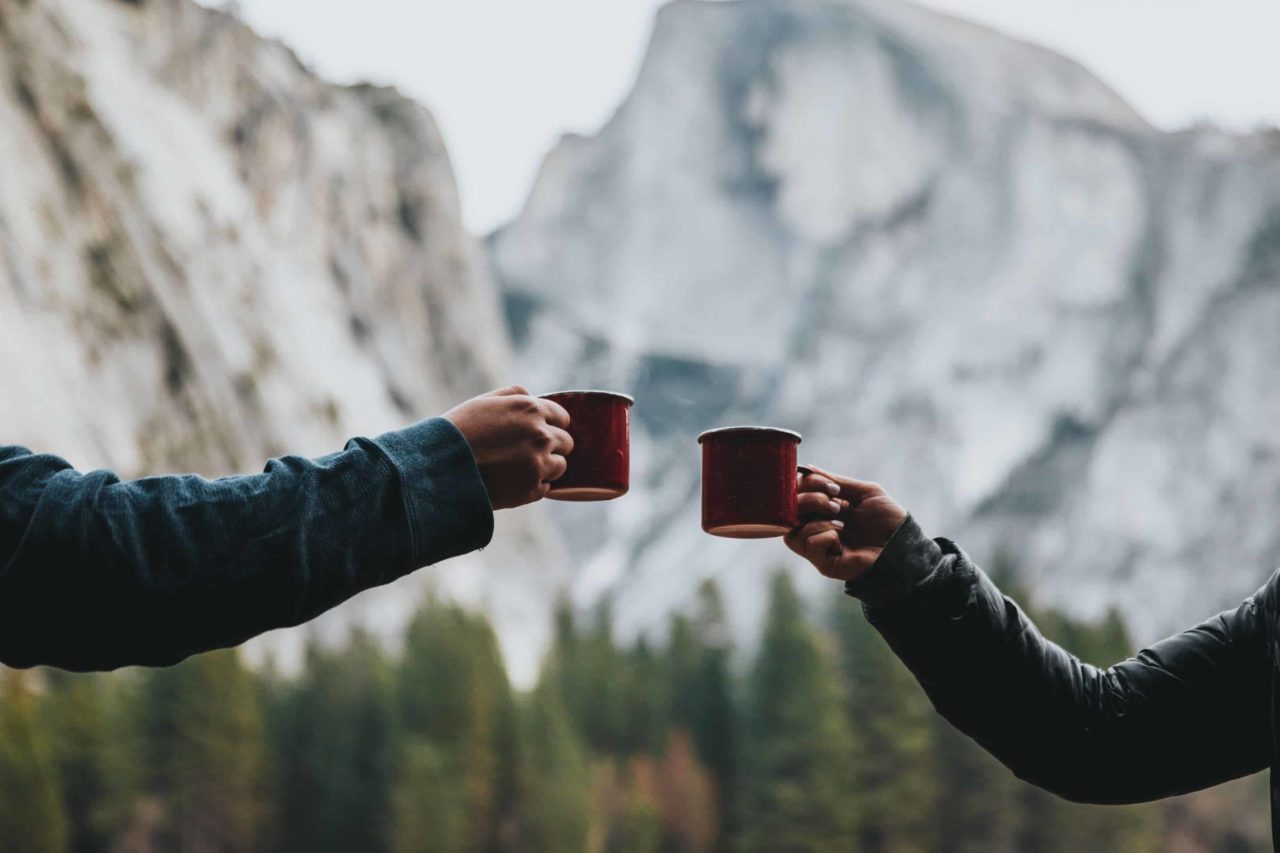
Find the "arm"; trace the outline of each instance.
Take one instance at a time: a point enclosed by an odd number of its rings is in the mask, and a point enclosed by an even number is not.
[[[199,651],[234,645],[265,630],[304,622],[363,590],[391,581],[420,566],[485,545],[492,532],[492,513],[476,465],[461,434],[448,422],[438,418],[374,440],[355,439],[341,452],[312,461],[292,456],[270,461],[262,474],[208,480],[195,476],[152,477],[125,483],[108,471],[79,473],[61,459],[13,448],[0,449],[0,493],[3,497],[3,521],[0,525],[0,661],[12,666],[50,664],[76,670],[107,669],[129,664],[167,665]]]
[[[995,755],[1022,778],[1072,800],[1105,803],[1146,801],[1200,789],[1261,770],[1269,763],[1271,677],[1260,607],[1270,594],[1270,585],[1240,605],[1105,670],[1086,664],[1040,635],[1027,616],[950,542],[932,543],[909,518],[887,545],[880,561],[861,582],[864,590],[887,574],[917,579],[917,587],[904,598],[866,606],[867,616],[916,676],[941,714]]]
[[[493,531],[492,509],[536,499],[563,469],[564,457],[554,456],[547,412],[515,390],[471,401],[448,414],[372,439],[353,439],[342,452],[312,460],[289,456],[270,461],[262,474],[209,480],[195,476],[155,477],[125,482],[106,470],[81,474],[60,458],[13,447],[0,447],[0,662],[19,667],[47,664],[75,670],[108,669],[131,664],[168,665],[196,652],[234,645],[266,630],[299,624],[366,589],[389,582],[417,568],[486,545]]]
[[[1238,607],[1105,670],[1086,664],[1042,637],[1027,617],[952,542],[929,540],[904,512],[891,536],[882,538],[868,562],[844,564],[848,592],[863,599],[867,616],[924,687],[939,712],[1024,779],[1074,801],[1106,803],[1145,801],[1199,789],[1260,770],[1267,765],[1271,732],[1270,717],[1271,673],[1262,614],[1273,594],[1271,584]],[[875,485],[838,480],[851,503],[841,514],[849,517],[871,488],[891,502]],[[815,556],[830,555],[829,543]],[[810,536],[824,522],[812,522]]]

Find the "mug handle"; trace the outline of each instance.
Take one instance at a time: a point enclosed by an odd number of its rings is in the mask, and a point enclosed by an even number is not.
[[[816,473],[813,469],[807,466],[803,465],[797,465],[797,471],[802,475],[811,475]]]

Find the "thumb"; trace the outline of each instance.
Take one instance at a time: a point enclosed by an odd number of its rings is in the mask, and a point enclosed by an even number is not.
[[[494,390],[481,396],[492,397],[517,396],[529,396],[530,392],[524,386],[518,385],[512,385]]]

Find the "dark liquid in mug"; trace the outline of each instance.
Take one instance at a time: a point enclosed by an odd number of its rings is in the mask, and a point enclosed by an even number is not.
[[[705,433],[699,439],[703,447],[703,530],[714,535],[732,538],[764,538],[784,535],[798,524],[797,495],[797,451],[801,437],[791,432],[769,428],[752,427],[717,430]]]
[[[552,483],[548,498],[569,501],[599,501],[619,497],[629,491],[629,412],[632,401],[629,397],[611,392],[587,391],[570,391],[542,395],[562,405],[568,411],[571,420],[568,431],[574,440],[574,450],[567,456],[568,467],[564,475]]]

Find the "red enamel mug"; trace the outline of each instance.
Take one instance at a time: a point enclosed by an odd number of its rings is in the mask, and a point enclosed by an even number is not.
[[[570,418],[568,430],[574,442],[574,448],[567,458],[568,466],[564,476],[552,482],[547,498],[568,501],[604,501],[624,495],[629,489],[629,412],[634,400],[630,396],[616,392],[592,390],[574,390],[545,394],[541,397],[557,402],[568,411]]]
[[[802,436],[791,430],[756,426],[737,426],[710,430],[697,437],[702,447],[702,527],[709,534],[731,538],[748,539],[782,536],[799,524],[797,501],[797,451]]]

